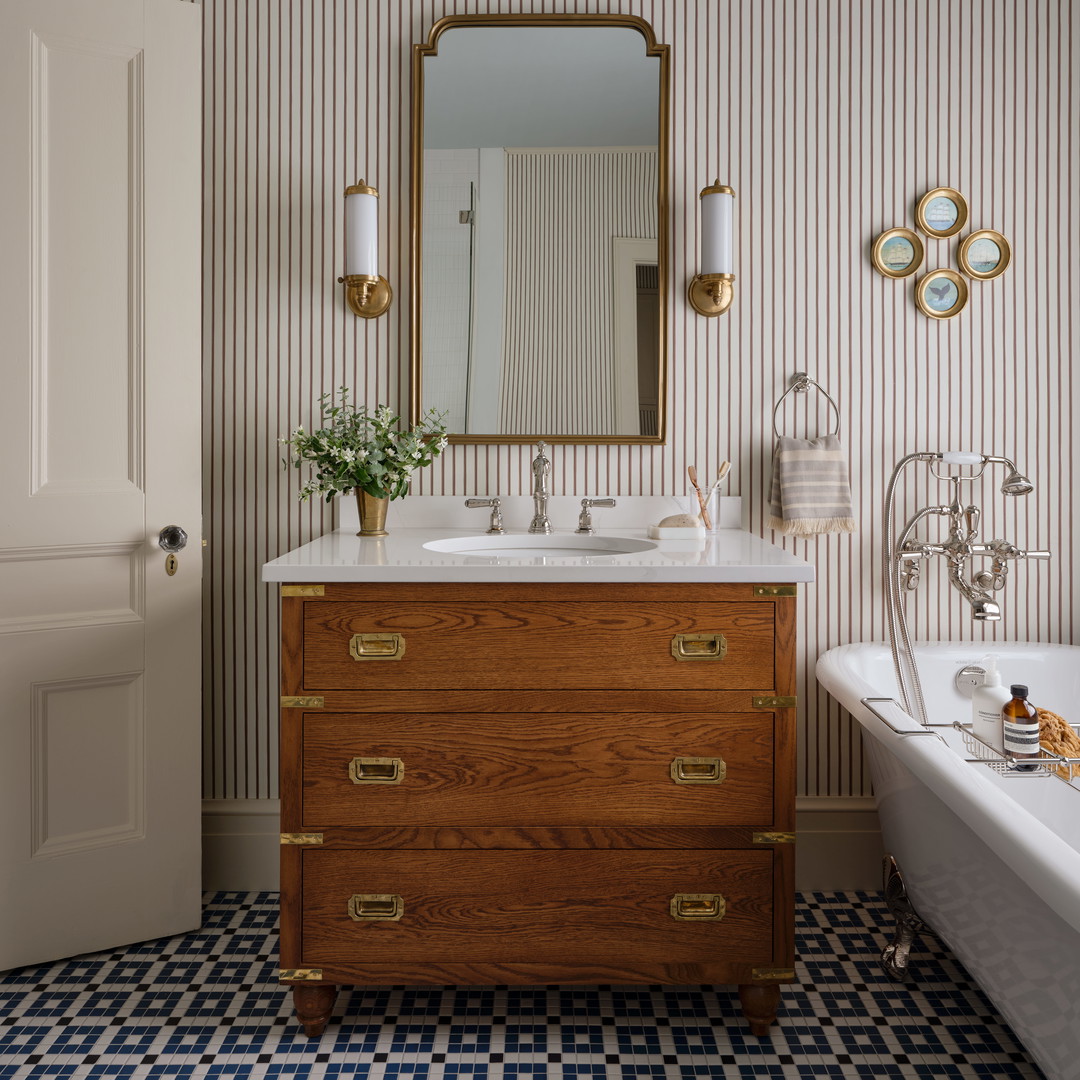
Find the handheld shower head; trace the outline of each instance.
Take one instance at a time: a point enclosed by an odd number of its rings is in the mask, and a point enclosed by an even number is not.
[[[984,456],[984,464],[995,463],[1003,465],[1008,470],[1007,475],[1000,488],[1002,494],[1013,496],[1027,495],[1034,490],[1034,485],[1031,480],[1019,472],[1014,462],[1004,456]]]
[[[1014,462],[1002,456],[984,455],[979,453],[950,451],[928,455],[931,461],[939,460],[946,465],[973,465],[979,467],[977,472],[967,477],[958,477],[939,474],[931,464],[931,470],[937,478],[943,480],[948,479],[953,481],[975,479],[979,477],[987,464],[994,463],[1004,465],[1009,472],[999,490],[1004,494],[1011,496],[1027,495],[1034,490],[1034,484],[1025,476],[1019,473]]]
[[[1003,494],[1011,496],[1028,495],[1034,488],[1034,484],[1027,477],[1022,475],[1013,467],[1011,471],[1002,484],[1000,489]]]

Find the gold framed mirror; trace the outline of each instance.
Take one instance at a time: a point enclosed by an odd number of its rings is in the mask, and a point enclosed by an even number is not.
[[[642,18],[619,14],[480,14],[445,16],[413,50],[411,233],[411,414],[415,423],[431,407],[446,412],[450,440],[459,443],[663,443],[665,435],[669,258],[668,246],[669,53]]]

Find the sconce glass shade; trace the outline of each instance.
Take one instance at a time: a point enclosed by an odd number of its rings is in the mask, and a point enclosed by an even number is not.
[[[712,317],[725,313],[732,303],[734,279],[732,247],[734,190],[718,181],[700,192],[701,212],[701,253],[700,272],[691,280],[688,290],[688,301],[695,311],[706,317]]]
[[[378,191],[361,181],[345,190],[346,275],[338,280],[346,285],[346,299],[349,307],[357,317],[374,318],[384,313],[392,303],[392,291],[387,280],[378,274],[379,251],[378,238]]]
[[[733,274],[732,233],[734,194],[733,188],[717,183],[702,190],[700,197],[701,207],[701,256],[700,273],[704,275],[719,274]]]
[[[348,187],[345,194],[346,242],[346,275],[378,275],[378,193],[376,189],[366,186],[362,179],[359,184]]]

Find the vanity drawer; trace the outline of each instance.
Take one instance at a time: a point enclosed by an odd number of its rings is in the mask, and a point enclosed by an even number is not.
[[[304,829],[362,825],[487,826],[712,825],[768,826],[773,820],[774,714],[538,714],[326,714],[311,712],[303,715],[302,768],[302,817]]]
[[[600,602],[583,600],[543,602],[397,602],[311,601],[303,606],[303,684],[306,691],[341,689],[722,689],[769,690],[775,686],[774,604],[767,602]]]
[[[768,963],[772,955],[772,853],[768,851],[458,851],[332,850],[303,850],[302,966],[333,969],[362,964],[471,961],[477,963],[690,964],[733,956],[745,964]],[[672,915],[672,900],[679,895],[676,906],[683,918]]]

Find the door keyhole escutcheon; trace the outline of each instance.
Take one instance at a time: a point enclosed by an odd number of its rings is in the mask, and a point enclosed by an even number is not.
[[[186,545],[188,537],[186,531],[178,525],[169,525],[159,531],[158,544],[167,554],[165,565],[166,574],[173,576],[177,572],[178,566],[177,552],[183,549]]]

